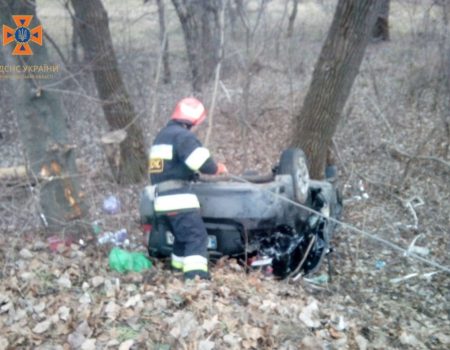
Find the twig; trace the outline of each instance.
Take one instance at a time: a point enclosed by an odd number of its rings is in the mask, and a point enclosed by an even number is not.
[[[160,52],[158,59],[157,70],[155,78],[154,87],[153,97],[152,102],[152,107],[150,121],[150,125],[153,125],[156,113],[157,103],[157,96],[160,78],[165,47],[167,39],[167,31],[165,31],[163,35],[163,38],[161,43]]]
[[[439,163],[449,168],[450,168],[450,162],[447,161],[443,159],[439,158],[435,156],[426,156],[412,155],[405,152],[395,147],[393,147],[390,151],[395,154],[409,158],[415,160],[413,159],[420,160],[425,160],[434,161]]]
[[[63,63],[66,67],[68,67],[68,63],[62,52],[59,47],[49,34],[48,35],[47,31],[44,31],[44,36],[51,44],[61,59]]]
[[[231,96],[228,90],[221,80],[220,79],[219,83],[227,98],[229,102],[233,101],[231,100]]]
[[[391,136],[395,136],[394,130],[393,129],[386,117],[377,104],[368,96],[366,96],[366,98],[371,104],[375,110],[373,113],[374,113],[375,117],[379,117],[385,124]]]
[[[348,174],[348,170],[340,154],[339,148],[335,139],[336,138],[332,138],[332,142],[334,149],[336,155],[339,160],[340,164],[341,164],[342,168],[346,174]]]
[[[212,131],[213,126],[215,105],[216,105],[217,93],[220,80],[220,75],[223,58],[224,46],[224,39],[225,15],[226,1],[222,1],[222,6],[219,18],[220,24],[219,23],[220,29],[220,34],[219,55],[220,59],[216,67],[214,87],[209,113],[209,123],[208,128],[205,139],[205,146],[208,146],[210,139]]]

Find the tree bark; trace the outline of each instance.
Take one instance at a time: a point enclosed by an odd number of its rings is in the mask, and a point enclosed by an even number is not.
[[[120,73],[112,41],[107,13],[100,0],[70,0],[75,12],[75,16],[79,23],[78,27],[82,45],[87,59],[90,63],[100,98],[103,102],[102,107],[111,131],[122,129],[126,130],[128,136],[120,145],[120,151],[119,158],[113,158],[106,156],[116,181],[121,184],[137,183],[143,179],[147,169],[146,150],[142,130],[139,126],[134,109],[127,92]]]
[[[313,72],[312,81],[301,109],[297,115],[292,144],[303,149],[309,159],[311,178],[323,178],[326,162],[328,149],[355,79],[357,75],[379,8],[380,2],[368,0],[339,0],[330,29]]]
[[[185,41],[187,54],[192,76],[192,85],[195,92],[200,92],[204,83],[210,80],[213,75],[216,66],[219,60],[219,51],[220,31],[219,20],[218,18],[222,0],[212,0],[208,1],[196,0],[172,0],[181,24]]]
[[[163,82],[166,84],[170,83],[171,79],[171,75],[169,61],[169,45],[168,34],[166,29],[165,20],[165,7],[164,0],[157,0],[158,11],[160,31],[160,44],[162,45],[163,55],[162,53],[163,65]]]
[[[376,40],[384,41],[388,41],[390,39],[389,30],[389,18],[390,0],[378,0],[382,2],[372,33],[372,38]]]
[[[32,177],[39,178],[37,190],[39,196],[42,218],[44,223],[52,231],[59,229],[69,221],[83,217],[86,213],[86,207],[82,200],[80,195],[74,151],[75,147],[69,142],[68,129],[60,100],[54,93],[41,89],[38,79],[18,79],[12,80],[15,90],[15,110],[22,140],[28,160],[28,171]],[[35,3],[27,0],[0,0],[0,23],[15,27],[11,16],[17,14],[34,16],[31,28],[40,24],[36,14]],[[43,46],[33,45],[33,56],[14,56],[15,65],[52,65],[44,42]],[[50,82],[45,79],[46,85]]]

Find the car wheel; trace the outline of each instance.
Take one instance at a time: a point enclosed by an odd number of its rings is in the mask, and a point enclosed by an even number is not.
[[[308,195],[309,185],[309,174],[306,157],[304,153],[301,149],[294,148],[290,148],[283,151],[281,155],[277,173],[281,175],[291,175],[293,179],[294,191],[295,200],[301,203],[305,203],[307,199]]]

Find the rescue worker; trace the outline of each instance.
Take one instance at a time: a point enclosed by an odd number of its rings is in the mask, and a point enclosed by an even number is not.
[[[207,253],[208,238],[206,229],[200,214],[200,206],[198,198],[190,189],[190,184],[198,172],[206,174],[224,174],[228,172],[224,164],[215,162],[211,156],[209,150],[203,146],[190,129],[199,125],[206,119],[206,111],[202,103],[197,99],[189,97],[178,102],[169,122],[157,135],[151,148],[149,156],[149,169],[151,184],[156,185],[155,212],[159,215],[165,216],[175,237],[171,259],[171,267],[184,272],[184,279],[192,279],[198,276],[202,279],[209,279]]]

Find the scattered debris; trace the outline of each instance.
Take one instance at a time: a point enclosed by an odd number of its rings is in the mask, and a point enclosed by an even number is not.
[[[116,246],[125,246],[129,245],[128,234],[127,230],[126,229],[122,229],[115,232],[105,232],[99,235],[97,240],[99,244],[104,244],[111,243]]]
[[[113,215],[119,213],[121,208],[121,204],[119,199],[115,196],[111,195],[104,199],[103,204],[103,210],[105,213]]]
[[[381,270],[386,266],[386,262],[382,260],[377,260],[375,263],[375,267],[377,270]]]
[[[52,252],[56,252],[60,250],[70,246],[72,244],[72,240],[68,238],[66,239],[62,238],[58,236],[55,235],[50,237],[47,240],[49,247]]]

